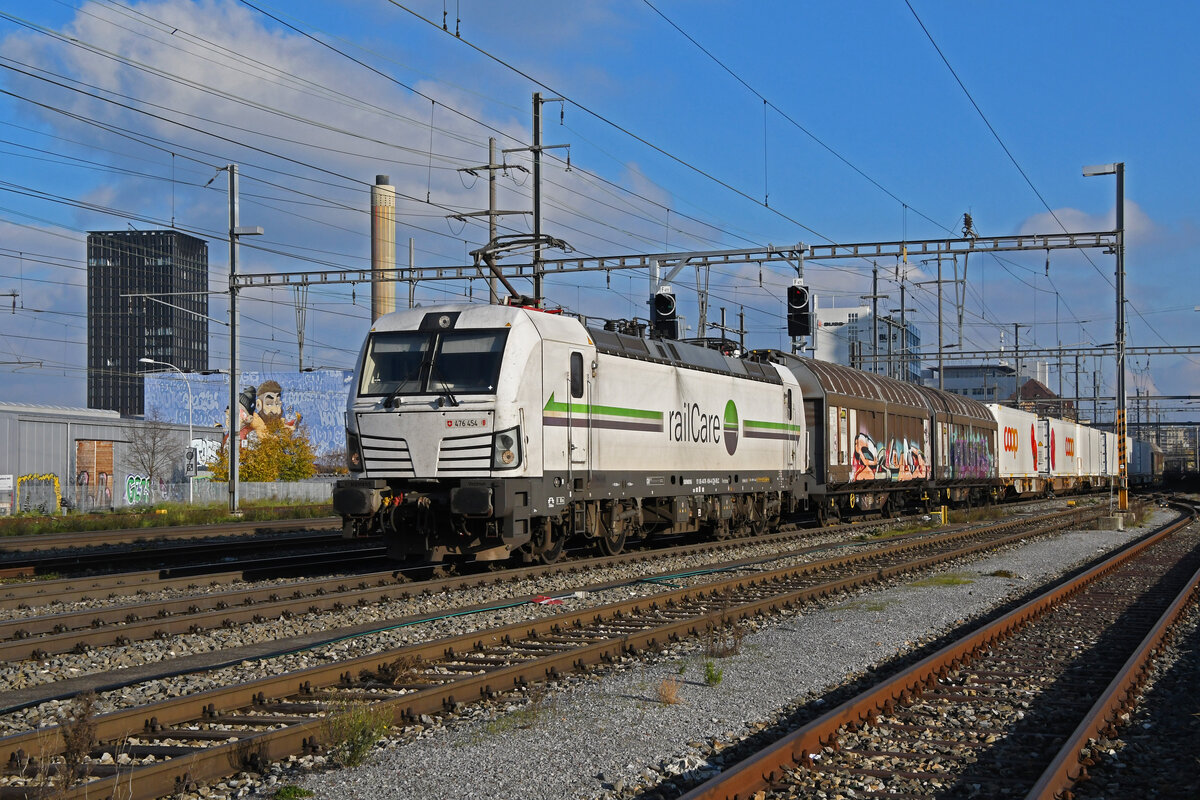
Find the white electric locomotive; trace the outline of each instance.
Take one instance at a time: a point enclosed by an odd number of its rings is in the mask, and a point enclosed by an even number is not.
[[[806,457],[804,408],[795,377],[784,367],[724,355],[715,349],[585,327],[575,318],[528,308],[499,305],[448,305],[395,312],[377,320],[366,340],[347,407],[347,448],[351,478],[337,482],[333,499],[348,536],[383,533],[393,556],[432,559],[496,560],[518,554],[530,560],[554,561],[567,539],[589,540],[606,553],[620,552],[627,540],[657,533],[702,531],[715,537],[763,529],[804,500],[811,480]]]

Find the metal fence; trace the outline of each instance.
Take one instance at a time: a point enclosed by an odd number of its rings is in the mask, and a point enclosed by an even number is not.
[[[75,495],[64,493],[63,504],[78,511],[102,510],[162,503],[188,503],[189,489],[187,482],[151,481],[139,476],[128,476],[125,482],[117,487],[118,491],[105,493],[94,498],[89,495]],[[335,478],[318,478],[299,482],[239,482],[239,498],[241,502],[270,500],[321,503],[331,501],[332,488]],[[192,503],[198,505],[228,502],[228,486],[226,482],[215,482],[197,479],[192,486]],[[35,504],[31,508],[17,510],[53,509],[54,503],[52,497],[40,505]]]
[[[320,503],[331,502],[333,484],[336,479],[331,478],[297,482],[239,482],[238,486],[240,502],[247,502],[263,500],[276,500]],[[193,502],[197,504],[228,501],[228,484],[224,482],[198,481],[193,486]],[[188,490],[187,483],[179,484],[179,499],[186,501]]]

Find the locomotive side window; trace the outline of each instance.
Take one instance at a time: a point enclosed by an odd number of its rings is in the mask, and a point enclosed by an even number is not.
[[[583,398],[584,392],[583,357],[581,353],[573,351],[570,355],[570,389],[572,398]]]
[[[371,336],[364,359],[359,390],[360,396],[395,396],[450,393],[491,394],[495,392],[508,330],[453,330],[444,332],[416,331],[382,332]]]

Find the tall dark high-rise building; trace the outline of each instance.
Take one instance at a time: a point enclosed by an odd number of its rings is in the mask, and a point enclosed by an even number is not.
[[[165,369],[159,365],[139,363],[143,356],[168,363],[184,371],[208,369],[208,257],[206,241],[175,231],[127,231],[89,232],[87,240],[88,276],[88,360],[87,407],[115,410],[128,417],[145,414],[142,372]]]

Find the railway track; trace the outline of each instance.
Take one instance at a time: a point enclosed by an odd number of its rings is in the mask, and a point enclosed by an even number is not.
[[[577,561],[571,563],[509,569],[503,572],[450,577],[414,584],[398,569],[288,583],[287,588],[278,585],[220,588],[222,584],[246,577],[244,573],[229,573],[198,581],[189,577],[152,579],[152,574],[142,573],[123,579],[109,591],[111,595],[176,590],[170,599],[135,600],[66,612],[17,617],[0,622],[0,661],[43,659],[51,655],[139,641],[294,616],[363,606],[409,597],[412,592],[432,594],[514,580],[543,577],[583,568]],[[44,582],[8,587],[8,592],[0,591],[0,608],[32,605],[40,600],[93,597],[109,588],[109,583],[88,580],[82,590],[67,582]],[[587,569],[695,554],[727,551],[745,545],[738,539],[632,552],[587,560]],[[805,540],[808,530],[786,531],[758,538],[766,544]],[[878,522],[863,522],[839,527],[846,534],[878,528]],[[771,560],[803,555],[822,548],[802,547],[773,556]],[[737,569],[758,564],[763,560],[750,559],[731,563],[728,568]],[[894,538],[890,541],[905,541],[934,535],[928,532]],[[372,549],[363,556],[382,558],[382,554]],[[984,526],[986,531],[1003,531],[1003,527]]]
[[[341,529],[341,520],[337,516],[305,519],[238,522],[210,524],[52,533],[23,536],[0,536],[0,555],[107,546],[121,544],[145,544],[184,540],[289,532],[297,530],[320,530]]]
[[[1088,769],[1090,780],[1075,787],[1075,800],[1097,800],[1132,796],[1160,800],[1192,798],[1195,793],[1193,783],[1186,778],[1195,774],[1200,760],[1200,706],[1194,687],[1200,684],[1200,606],[1194,604],[1189,610],[1189,618],[1182,636],[1165,646],[1160,663],[1156,663],[1148,685],[1127,723],[1119,728],[1116,737],[1101,736],[1091,750],[1093,763]]]
[[[542,577],[580,569],[643,562],[651,559],[730,550],[745,545],[745,540],[735,539],[637,551],[614,556],[442,578],[414,584],[403,570],[395,569],[291,582],[284,588],[277,583],[262,586],[234,586],[254,577],[245,571],[192,575],[199,569],[140,572],[77,580],[43,581],[0,586],[0,608],[15,609],[42,605],[46,613],[0,621],[0,661],[44,658],[49,655],[211,629],[306,613],[314,613],[406,598],[412,592],[431,594],[500,582]],[[768,544],[808,538],[813,533],[805,528],[763,536],[757,540]],[[849,535],[879,528],[878,522],[862,522],[819,531],[823,534],[839,532]],[[56,612],[59,603],[126,597],[126,602],[90,603],[86,609]],[[383,551],[370,548],[355,556],[355,562],[385,561]],[[281,565],[292,566],[310,556],[280,558]],[[145,599],[145,594],[170,593],[170,599]],[[324,556],[318,567],[338,566]]]
[[[1114,723],[1127,712],[1146,674],[1150,658],[1169,634],[1175,620],[1200,592],[1200,532],[1190,519],[1182,519],[1060,586],[874,686],[684,795],[687,800],[829,796],[978,797],[1021,796],[1031,798],[1065,797],[1086,774],[1093,757],[1089,743],[1094,737],[1114,737]]]
[[[243,572],[285,568],[289,566],[287,559],[274,553],[284,550],[295,554],[294,566],[304,566],[319,554],[349,551],[378,544],[378,540],[362,539],[349,542],[336,533],[303,530],[288,534],[275,534],[242,539],[209,542],[147,543],[124,548],[23,555],[7,562],[14,565],[0,571],[5,577],[30,577],[36,575],[111,573],[116,569],[127,570],[133,567],[156,567],[170,575],[198,575],[215,571],[225,571],[239,563]],[[307,562],[301,558],[307,550]]]
[[[118,711],[94,719],[97,741],[91,759],[129,760],[130,767],[66,791],[65,797],[82,797],[110,792],[118,780],[139,798],[169,794],[195,780],[205,780],[289,754],[317,750],[326,737],[324,716],[347,702],[372,702],[383,708],[399,723],[503,692],[678,638],[715,630],[732,622],[854,588],[1036,535],[1031,525],[1011,520],[989,534],[977,529],[900,543],[878,550],[727,578],[585,610],[375,654],[137,708]],[[61,751],[60,731],[51,729],[36,733],[19,734],[0,740],[0,756],[29,782],[48,774],[47,756]],[[1077,510],[1053,515],[1043,531],[1076,526],[1085,515]],[[22,788],[11,784],[0,796],[21,796]]]

